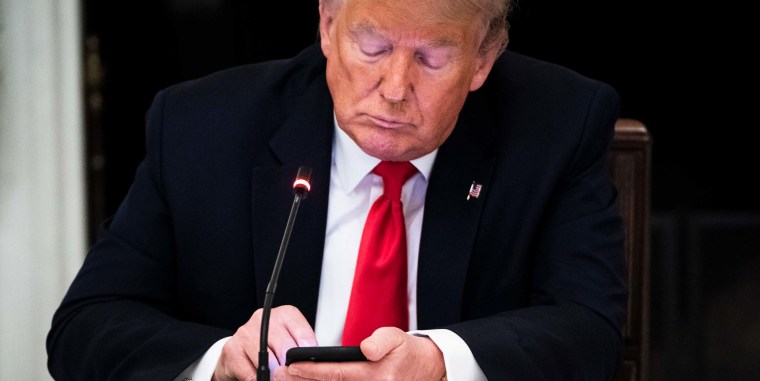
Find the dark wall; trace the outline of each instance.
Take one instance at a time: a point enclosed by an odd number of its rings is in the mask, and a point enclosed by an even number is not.
[[[757,95],[739,96],[739,90],[751,92],[754,76],[750,76],[752,42],[745,41],[750,34],[741,9],[679,1],[589,0],[520,0],[512,16],[509,49],[557,63],[614,85],[622,97],[622,116],[641,120],[653,135],[652,200],[653,219],[652,286],[653,379],[760,380],[760,369],[751,358],[760,358],[757,336],[760,324],[745,316],[756,316],[760,287],[759,278],[747,268],[757,268],[760,249],[760,188],[754,183],[758,173],[757,144],[750,136],[756,125],[750,115]],[[98,67],[101,74],[88,81],[88,114],[91,236],[95,236],[95,225],[114,212],[130,184],[135,168],[143,156],[143,118],[153,96],[159,89],[178,81],[195,78],[225,67],[268,59],[289,57],[316,39],[317,0],[282,2],[243,0],[134,0],[125,5],[87,0],[83,1],[88,52],[88,73]]]
[[[135,168],[144,155],[144,116],[156,92],[173,83],[199,77],[230,66],[293,55],[305,46],[315,41],[318,15],[316,1],[303,1],[301,6],[293,6],[288,2],[257,2],[249,0],[135,0],[119,5],[101,1],[83,0],[87,72],[102,72],[101,76],[88,83],[88,120],[90,235],[94,239],[100,221],[114,213],[129,187]],[[93,95],[102,101],[92,103]]]

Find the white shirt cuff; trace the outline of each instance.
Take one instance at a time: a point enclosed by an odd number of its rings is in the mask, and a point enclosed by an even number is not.
[[[412,334],[424,335],[430,338],[439,348],[443,354],[447,377],[448,381],[487,381],[487,379],[477,363],[468,345],[456,334],[449,330],[439,329],[433,330],[420,330],[409,332]]]
[[[209,381],[211,380],[220,356],[222,349],[225,344],[231,337],[225,337],[215,343],[206,351],[204,355],[189,366],[178,376],[173,381],[183,381],[187,380],[196,381]]]

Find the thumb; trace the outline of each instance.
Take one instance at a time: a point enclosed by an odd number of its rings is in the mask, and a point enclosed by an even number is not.
[[[361,342],[360,347],[362,352],[369,361],[379,361],[394,349],[402,345],[407,334],[403,331],[394,327],[383,327],[374,331],[372,335]]]

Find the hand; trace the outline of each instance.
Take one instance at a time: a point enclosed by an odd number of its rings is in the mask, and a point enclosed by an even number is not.
[[[369,361],[363,362],[323,363],[301,362],[292,364],[276,374],[274,379],[280,381],[320,380],[325,381],[380,380],[403,380],[440,381],[446,373],[442,353],[434,343],[429,338],[410,335],[397,328],[385,327],[377,330],[360,344],[361,350]]]
[[[225,381],[242,380],[249,381],[256,380],[256,370],[258,366],[258,359],[262,312],[262,309],[257,309],[247,323],[240,327],[223,348],[213,376],[212,381]],[[292,306],[280,306],[271,310],[268,341],[270,371],[272,375],[276,374],[275,369],[284,364],[287,350],[293,347],[302,346],[317,346],[315,333],[305,318],[298,309]]]

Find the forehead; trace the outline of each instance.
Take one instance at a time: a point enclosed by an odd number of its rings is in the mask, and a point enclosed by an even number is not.
[[[402,38],[408,36],[429,40],[437,44],[447,45],[460,44],[476,37],[481,30],[477,12],[469,12],[452,10],[450,6],[451,1],[445,0],[346,0],[341,12],[349,32],[353,34],[370,34],[383,36],[392,39]]]

